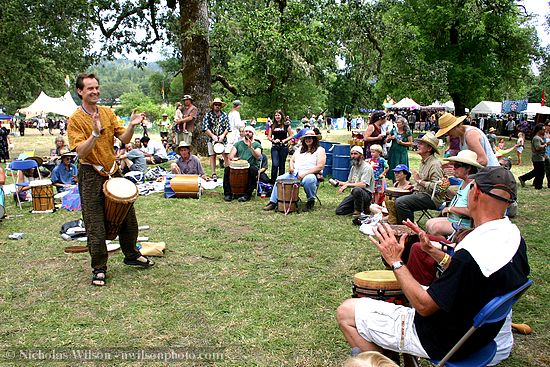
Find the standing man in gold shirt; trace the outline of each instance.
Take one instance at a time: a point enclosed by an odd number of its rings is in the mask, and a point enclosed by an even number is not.
[[[120,126],[116,116],[110,108],[97,105],[100,94],[99,79],[93,74],[80,74],[76,80],[76,88],[78,96],[82,101],[81,105],[69,119],[68,132],[70,149],[77,152],[80,160],[80,166],[78,177],[84,223],[87,233],[87,242],[91,257],[92,277],[92,284],[98,286],[104,286],[106,282],[106,276],[108,255],[105,241],[106,237],[105,225],[103,184],[111,175],[120,176],[113,144],[115,136],[124,144],[129,143],[133,135],[135,126],[143,122],[145,115],[133,112],[127,129]],[[138,226],[133,204],[119,230],[119,240],[121,248],[125,256],[124,261],[126,265],[146,267],[153,265],[152,261],[140,253],[136,246]]]

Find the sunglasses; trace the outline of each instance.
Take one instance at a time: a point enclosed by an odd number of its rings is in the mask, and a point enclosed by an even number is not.
[[[304,137],[304,140],[311,139],[312,139],[314,138],[310,136],[308,137]]]
[[[460,163],[455,163],[454,162],[453,167],[456,168],[466,167],[467,165]]]
[[[218,103],[214,103],[213,106],[220,106],[223,104]]]

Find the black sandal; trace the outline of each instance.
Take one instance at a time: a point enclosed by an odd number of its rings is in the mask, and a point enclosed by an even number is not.
[[[130,259],[124,258],[123,262],[124,262],[125,265],[134,266],[144,267],[145,268],[150,267],[154,265],[154,262],[147,257],[142,255],[141,256],[135,259]],[[141,257],[145,258],[146,262],[137,260]]]
[[[106,270],[102,269],[93,269],[92,276],[92,285],[97,286],[105,286],[106,284]],[[101,283],[97,282],[102,282],[102,285]]]

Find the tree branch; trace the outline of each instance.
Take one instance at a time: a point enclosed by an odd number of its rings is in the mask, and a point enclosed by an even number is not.
[[[239,96],[240,94],[237,88],[233,85],[223,76],[220,73],[212,77],[212,82],[219,82],[228,90],[235,96]]]

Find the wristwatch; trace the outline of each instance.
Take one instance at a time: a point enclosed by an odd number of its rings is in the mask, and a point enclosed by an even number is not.
[[[100,136],[100,134],[97,134],[93,129],[92,131],[92,136],[95,138],[99,138]]]
[[[396,261],[391,264],[392,271],[393,269],[394,271],[404,266],[405,264],[401,261]]]

